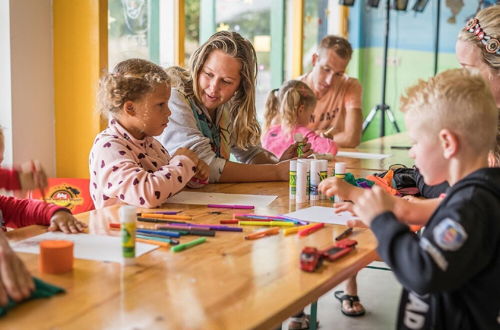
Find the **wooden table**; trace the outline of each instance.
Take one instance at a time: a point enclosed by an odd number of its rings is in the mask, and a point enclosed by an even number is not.
[[[295,235],[286,236],[282,234],[253,241],[244,240],[243,236],[258,228],[246,226],[245,233],[219,232],[206,243],[179,253],[173,253],[163,247],[138,258],[135,266],[123,267],[119,264],[76,259],[73,272],[60,275],[41,274],[37,269],[38,255],[19,253],[33,275],[66,289],[68,293],[48,299],[30,301],[9,312],[7,316],[0,320],[0,329],[52,328],[79,329],[93,328],[204,329],[271,329],[336,286],[376,258],[376,239],[369,229],[358,229],[349,237],[358,241],[358,247],[347,256],[333,263],[327,263],[317,273],[306,273],[299,269],[299,255],[304,246],[326,247],[335,242],[333,238],[345,230],[345,226],[329,225],[327,227],[305,238],[299,238]],[[267,207],[257,208],[254,213],[271,215],[289,212],[310,205],[289,203],[287,183],[268,182],[244,184],[216,184],[208,186],[200,190],[229,193],[271,194],[280,196]],[[118,222],[118,205],[79,215],[77,217],[89,223],[89,233],[114,234],[108,230],[108,222]],[[194,216],[193,222],[214,223],[231,217],[233,211],[220,209],[224,214],[216,215],[210,213],[213,209],[192,205],[168,204],[169,209],[182,209],[183,213]],[[43,232],[45,228],[36,225],[7,233],[12,240],[23,239]],[[183,237],[181,241],[192,241],[192,237]],[[365,175],[366,171],[357,171],[357,175]],[[332,205],[325,201],[318,205]]]
[[[411,168],[414,164],[414,160],[409,158],[408,151],[407,149],[395,149],[390,147],[399,146],[411,146],[411,142],[406,133],[401,133],[393,135],[362,142],[357,148],[342,148],[341,151],[353,151],[371,153],[389,154],[390,156],[386,158],[378,160],[372,159],[359,159],[335,156],[334,161],[346,162],[347,169],[360,169],[369,170],[374,172],[387,170],[392,164],[401,164]]]

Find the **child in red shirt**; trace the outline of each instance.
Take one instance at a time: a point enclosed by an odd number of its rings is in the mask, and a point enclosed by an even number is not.
[[[49,225],[48,231],[60,230],[66,233],[75,233],[83,231],[86,225],[77,220],[68,209],[55,205],[36,200],[24,199],[0,195],[0,222],[2,226],[16,228],[35,224],[40,225]],[[35,163],[24,164],[21,170],[0,168],[0,189],[12,191],[21,190],[33,190],[47,185],[47,179],[44,171],[39,164]],[[4,146],[4,139],[3,132],[0,128],[0,165],[3,160]]]
[[[32,224],[50,225],[49,230],[61,230],[67,233],[75,233],[83,230],[86,225],[80,222],[65,208],[35,200],[21,199],[0,195],[0,222],[11,227],[20,227]],[[0,230],[0,307],[8,303],[9,297],[16,301],[20,301],[29,297],[35,288],[32,277],[21,260],[11,248],[3,230]],[[0,189],[11,190],[28,190],[47,185],[46,175],[40,166],[29,164],[30,171],[19,171],[0,168]],[[3,132],[0,128],[0,164],[3,160],[4,144]]]

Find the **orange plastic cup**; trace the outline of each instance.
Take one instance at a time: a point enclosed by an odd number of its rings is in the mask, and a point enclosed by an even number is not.
[[[40,242],[40,247],[39,268],[42,273],[56,274],[63,273],[71,271],[73,268],[73,250],[74,244],[72,241],[64,240],[47,240]]]

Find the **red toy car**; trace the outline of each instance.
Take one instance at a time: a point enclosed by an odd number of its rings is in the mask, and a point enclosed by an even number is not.
[[[320,267],[321,267],[322,261],[322,256],[317,249],[318,248],[310,247],[305,247],[302,251],[300,258],[300,266],[302,270],[309,272],[313,272]]]
[[[343,256],[352,251],[355,245],[357,245],[357,241],[349,239],[344,239],[337,242],[333,245],[319,252],[322,256],[330,261],[333,261]]]
[[[303,271],[312,272],[316,270],[321,267],[323,259],[328,259],[329,261],[333,261],[343,256],[352,251],[355,245],[357,245],[357,241],[349,239],[344,239],[337,242],[333,245],[327,248],[320,251],[314,247],[305,247],[302,251],[300,258],[300,266]]]

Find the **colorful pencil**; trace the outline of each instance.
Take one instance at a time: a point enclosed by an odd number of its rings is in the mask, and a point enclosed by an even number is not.
[[[240,209],[254,209],[254,206],[250,205],[238,205],[220,204],[208,204],[207,207],[210,208],[221,208]]]
[[[171,248],[171,251],[175,252],[179,252],[192,247],[206,242],[206,238],[204,237],[202,237],[183,244],[180,244]]]
[[[257,231],[245,236],[245,239],[250,240],[252,240],[260,238],[267,236],[274,235],[278,234],[280,229],[279,227],[275,227],[265,230]]]
[[[143,213],[140,215],[144,218],[164,219],[171,220],[192,220],[192,216],[176,215],[159,214],[151,213]]]
[[[312,226],[308,228],[303,229],[298,232],[298,235],[302,237],[305,236],[306,236],[324,227],[325,224],[323,223],[317,223]]]

